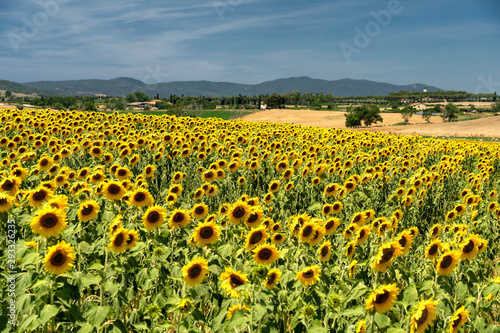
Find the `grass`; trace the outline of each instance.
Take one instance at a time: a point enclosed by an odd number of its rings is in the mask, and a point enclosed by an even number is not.
[[[432,138],[444,140],[463,140],[476,141],[489,142],[493,142],[500,143],[500,138],[493,137],[477,136],[423,136],[421,137],[428,138]]]

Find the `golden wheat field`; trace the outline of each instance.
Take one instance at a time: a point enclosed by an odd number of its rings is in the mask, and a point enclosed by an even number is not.
[[[500,183],[500,145],[495,143],[428,139],[417,136],[392,136],[387,134],[272,123],[141,115],[6,109],[0,111],[0,231],[3,259],[0,298],[0,328],[22,332],[487,332],[500,332],[500,273],[499,269],[500,217],[498,194]]]

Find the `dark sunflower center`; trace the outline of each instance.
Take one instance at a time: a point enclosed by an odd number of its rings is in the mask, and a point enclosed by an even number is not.
[[[444,269],[445,269],[452,265],[453,259],[451,255],[446,255],[441,262],[440,267]]]
[[[334,227],[334,222],[332,221],[330,221],[325,224],[325,229],[328,230]]]
[[[401,236],[398,242],[399,242],[400,245],[404,248],[406,246],[407,242],[407,240],[405,236]]]
[[[395,249],[391,247],[392,248],[383,249],[382,261],[381,259],[380,263],[385,263],[391,260],[394,254],[395,250]]]
[[[64,264],[65,262],[66,257],[64,252],[61,250],[57,250],[55,253],[54,252],[50,258],[50,261],[53,266],[60,266]]]
[[[177,212],[173,217],[173,221],[176,223],[180,223],[183,222],[185,217],[183,213],[181,212]]]
[[[276,279],[276,274],[274,273],[272,273],[268,275],[267,280],[266,279],[267,284],[273,284]]]
[[[135,237],[135,236],[131,234],[130,233],[126,242],[128,244],[130,244],[134,241]]]
[[[214,231],[212,227],[210,226],[205,226],[201,228],[199,234],[201,238],[205,239],[209,239],[214,235]]]
[[[321,253],[320,251],[321,257],[325,257],[327,256],[329,252],[329,248],[327,246],[323,246],[321,249]]]
[[[98,147],[94,148],[93,149],[93,153],[95,154],[99,154],[100,152],[100,148],[96,148]]]
[[[324,213],[327,214],[331,211],[331,210],[330,206],[326,206],[325,208],[324,206]]]
[[[127,174],[126,170],[122,169],[119,169],[117,174],[120,176],[125,176]]]
[[[422,312],[421,317],[416,321],[418,326],[419,326],[425,323],[428,317],[428,311],[426,307]]]
[[[354,184],[352,183],[347,183],[346,186],[347,189],[349,189],[353,188]]]
[[[188,274],[189,278],[194,279],[198,277],[201,274],[202,270],[201,266],[199,264],[195,264],[188,270]]]
[[[280,234],[276,234],[274,237],[275,241],[279,241],[277,242],[281,241],[282,237],[282,235]]]
[[[125,240],[123,233],[118,233],[113,242],[114,245],[119,247],[120,246],[122,245]]]
[[[2,184],[2,189],[6,191],[10,191],[14,186],[15,185],[14,182],[8,179]]]
[[[291,173],[291,171],[290,170],[286,170],[284,174],[285,177],[289,177]]]
[[[231,274],[230,279],[230,283],[233,288],[235,288],[244,284],[244,281],[238,276],[234,274]]]
[[[252,233],[252,234],[249,241],[251,245],[252,244],[257,244],[263,237],[263,236],[261,231],[259,231]]]
[[[433,244],[429,250],[429,252],[428,250],[429,255],[433,255],[437,253],[438,249],[438,245],[434,244]]]
[[[356,224],[358,222],[361,220],[361,216],[360,215],[356,215],[353,220]]]
[[[255,223],[253,222],[257,221],[258,217],[258,215],[254,213],[253,213],[248,217],[247,222],[250,223]]]
[[[200,215],[204,213],[205,212],[205,208],[201,206],[197,206],[199,207],[196,207],[194,211],[196,213],[194,214]]]
[[[146,173],[149,174],[152,172],[152,168],[151,167],[147,167],[146,169]]]
[[[142,192],[139,192],[135,194],[134,199],[137,202],[141,202],[145,200],[146,199],[146,195]]]
[[[465,253],[469,253],[473,251],[475,245],[473,241],[472,240],[468,240],[470,241],[464,246],[463,251]]]
[[[363,239],[366,233],[364,229],[362,229],[359,234],[359,239]]]
[[[267,260],[272,257],[273,251],[267,248],[262,248],[258,253],[258,258],[262,260]]]
[[[108,188],[108,192],[112,195],[116,195],[120,193],[121,189],[117,184],[111,184]]]
[[[0,198],[0,206],[3,206],[7,204],[7,199],[5,198]]]
[[[94,209],[93,205],[87,204],[89,205],[87,205],[83,208],[81,212],[82,212],[82,215],[86,216],[91,214],[94,210]]]
[[[242,207],[236,207],[233,212],[233,215],[234,217],[239,219],[243,217],[244,216],[246,212],[244,208]]]
[[[275,183],[274,182],[271,186],[271,190],[273,190],[277,189],[278,185]]]
[[[375,299],[375,303],[379,304],[383,304],[384,303],[389,299],[390,293],[386,290],[384,290],[383,294],[377,294]]]
[[[340,209],[340,205],[338,204],[334,204],[333,207],[334,210],[336,211]]]
[[[302,274],[303,278],[309,279],[310,278],[314,276],[314,271],[311,269],[307,271]]]
[[[302,233],[303,237],[307,237],[310,236],[313,230],[312,226],[306,226],[303,231]]]
[[[47,192],[43,190],[42,190],[35,192],[33,195],[33,199],[36,201],[43,201],[47,196]]]
[[[40,222],[41,225],[45,228],[50,228],[54,227],[57,223],[58,221],[58,219],[56,215],[52,213],[48,213],[43,216]]]
[[[459,312],[458,317],[458,318],[453,321],[452,326],[453,328],[457,328],[461,321],[462,317],[462,316]]]

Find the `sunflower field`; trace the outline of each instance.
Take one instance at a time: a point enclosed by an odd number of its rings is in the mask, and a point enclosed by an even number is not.
[[[282,124],[150,115],[66,111],[8,109],[0,111],[0,250],[1,256],[0,331],[37,332],[486,332],[500,332],[500,212],[498,194],[500,187],[500,145],[493,143],[431,139]]]

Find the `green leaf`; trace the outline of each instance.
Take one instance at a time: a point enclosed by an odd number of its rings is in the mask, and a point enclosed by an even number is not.
[[[363,306],[357,306],[357,307],[345,310],[340,313],[341,315],[347,317],[360,316],[364,315],[365,312]]]
[[[55,317],[59,311],[58,307],[54,305],[50,304],[44,306],[40,314],[40,318],[39,319],[41,323],[41,325],[43,325],[48,322],[51,318]]]
[[[23,320],[19,321],[18,324],[21,323],[21,327],[20,325],[19,330],[21,332],[30,331],[34,330],[36,327],[40,326],[40,320],[38,319],[38,315],[34,314],[32,315],[26,319],[23,318]]]
[[[316,319],[316,320],[313,321],[312,324],[307,330],[308,333],[322,333],[327,332],[327,329],[323,327],[320,321]]]
[[[392,326],[388,328],[387,327],[386,333],[404,333],[405,331],[399,327],[396,327]]]
[[[110,308],[107,306],[96,306],[87,311],[87,316],[90,322],[95,326],[96,326],[102,323],[106,318],[109,312]]]
[[[321,203],[317,203],[317,202],[313,204],[308,207],[307,209],[309,212],[313,212],[319,210],[323,209],[322,208],[322,207]]]
[[[414,303],[418,298],[418,293],[415,284],[410,284],[404,289],[403,294],[403,304],[405,308]]]
[[[232,331],[237,327],[246,324],[249,320],[249,318],[244,314],[244,310],[236,310],[227,325],[227,328]]]
[[[133,324],[132,326],[138,330],[148,330],[149,328],[146,324],[142,323],[137,323],[139,324]]]
[[[84,324],[80,330],[78,330],[78,333],[92,333],[94,331],[94,327],[96,326],[89,324],[85,324],[85,326]]]
[[[97,275],[87,274],[89,275],[82,275],[80,278],[81,283],[83,287],[87,287],[94,284],[98,285],[101,281],[102,280],[101,276]]]
[[[381,313],[377,313],[375,316],[375,322],[379,330],[382,329],[384,329],[391,324],[391,320],[385,315]]]
[[[346,297],[345,301],[342,301],[346,304],[351,301],[351,300],[356,299],[364,295],[368,290],[368,288],[364,285],[360,283],[353,288]]]
[[[87,270],[98,270],[98,271],[104,268],[104,267],[101,262],[100,260],[95,260],[95,262],[94,260],[90,266],[89,266]]]

